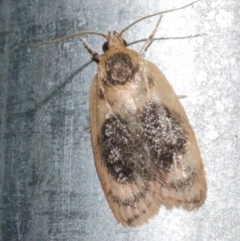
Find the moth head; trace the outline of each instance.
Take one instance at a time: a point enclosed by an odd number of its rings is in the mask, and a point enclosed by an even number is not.
[[[108,41],[107,41],[103,44],[102,49],[104,52],[108,51],[110,49],[118,47],[127,47],[127,42],[115,31],[114,31],[112,36],[110,32],[108,34]]]

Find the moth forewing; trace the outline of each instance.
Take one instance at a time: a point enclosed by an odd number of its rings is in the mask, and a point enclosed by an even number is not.
[[[181,206],[188,210],[192,210],[200,206],[204,203],[206,196],[206,183],[204,169],[201,156],[193,130],[189,122],[183,107],[174,91],[169,83],[162,73],[155,65],[148,61],[147,61],[146,65],[151,71],[151,73],[156,84],[154,90],[159,98],[159,103],[161,106],[161,102],[171,112],[175,115],[180,125],[184,130],[184,132],[186,139],[185,147],[186,151],[178,161],[174,162],[166,179],[171,184],[167,189],[161,188],[164,193],[162,202],[166,207]],[[186,185],[189,187],[184,190],[182,186]],[[178,188],[175,187],[178,182],[179,184]],[[173,190],[169,189],[172,185]]]

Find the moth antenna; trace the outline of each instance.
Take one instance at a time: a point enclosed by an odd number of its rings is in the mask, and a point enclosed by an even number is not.
[[[145,41],[144,45],[143,45],[141,50],[140,51],[140,55],[144,55],[144,54],[146,50],[152,42],[155,34],[158,28],[162,18],[162,16],[160,16],[158,21],[153,31],[146,41]]]
[[[38,43],[28,46],[28,48],[32,48],[37,47],[42,45],[51,44],[62,42],[69,39],[77,36],[86,35],[96,35],[101,36],[107,40],[108,40],[108,36],[104,34],[96,32],[88,31],[83,31],[85,32],[72,33],[74,34],[67,35],[63,37],[58,38],[54,40],[45,41]]]
[[[101,57],[97,52],[92,49],[84,39],[80,38],[79,38],[81,42],[82,42],[84,46],[92,56],[92,58],[98,61],[100,61]]]
[[[197,2],[201,1],[202,0],[198,0],[196,1],[195,1],[191,3],[181,7],[173,9],[160,12],[149,15],[148,15],[137,20],[131,24],[129,25],[121,31],[119,35],[122,36],[123,33],[137,23],[145,19],[158,15],[167,13],[175,11],[180,10],[187,7],[192,5],[196,3]]]

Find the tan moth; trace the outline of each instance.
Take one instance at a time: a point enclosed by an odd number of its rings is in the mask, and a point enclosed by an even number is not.
[[[81,39],[84,45],[98,63],[98,69],[92,83],[90,97],[90,120],[91,136],[96,169],[109,205],[117,221],[124,226],[138,226],[146,222],[157,213],[162,204],[169,209],[176,207],[181,207],[189,211],[198,208],[204,203],[206,196],[206,185],[204,169],[201,157],[194,133],[179,99],[162,73],[154,64],[146,60],[138,53],[127,48],[122,36],[123,32],[136,23],[146,18],[184,8],[192,4],[176,9],[153,14],[136,21],[123,30],[119,34],[115,31],[107,35],[93,32],[83,32],[70,35],[56,40],[43,42],[32,46],[58,42],[76,36],[87,34],[95,34],[104,37],[107,41],[103,46],[105,54],[101,56],[95,52]],[[149,46],[160,22],[161,16],[152,34],[142,48],[142,52]]]

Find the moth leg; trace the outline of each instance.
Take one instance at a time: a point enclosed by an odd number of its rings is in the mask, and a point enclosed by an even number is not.
[[[84,46],[92,56],[93,59],[99,61],[100,61],[101,57],[97,52],[92,49],[84,39],[80,38],[79,38],[81,42],[82,42]]]
[[[180,99],[187,98],[187,96],[185,95],[178,95],[176,96]]]
[[[155,34],[161,21],[162,17],[162,15],[161,15],[152,33],[145,42],[143,46],[140,51],[140,53],[142,56],[146,53],[145,52],[149,46],[152,42]]]
[[[85,131],[87,131],[91,129],[91,126],[89,125],[85,127],[84,130]]]

